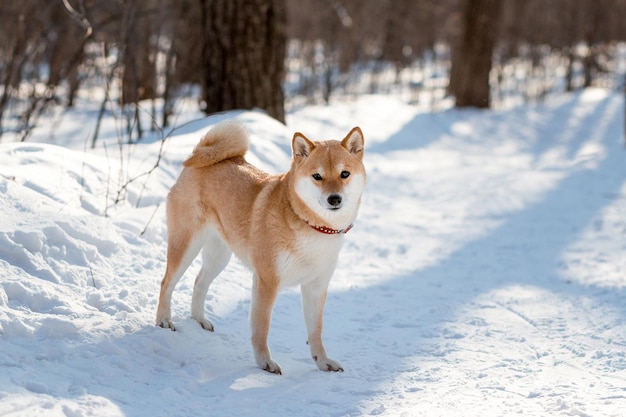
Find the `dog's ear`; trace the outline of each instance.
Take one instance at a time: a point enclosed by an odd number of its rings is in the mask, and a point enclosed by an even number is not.
[[[359,127],[354,127],[343,140],[341,143],[344,148],[345,148],[352,154],[359,159],[363,159],[364,143],[364,139],[362,131]]]
[[[292,149],[294,161],[295,159],[301,160],[307,157],[315,147],[315,144],[304,136],[301,132],[295,132],[292,142]]]

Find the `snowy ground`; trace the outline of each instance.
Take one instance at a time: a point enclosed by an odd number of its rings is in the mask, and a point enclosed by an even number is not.
[[[500,112],[455,110],[427,114],[390,97],[372,96],[327,107],[307,107],[289,115],[287,128],[255,112],[232,113],[190,124],[165,141],[160,166],[148,176],[141,176],[155,163],[161,144],[157,139],[122,149],[115,145],[116,124],[105,125],[103,141],[95,151],[83,149],[93,122],[88,115],[66,115],[34,133],[38,142],[0,144],[0,410],[2,416],[474,416],[622,416],[626,406],[626,154],[622,143],[623,97],[601,90],[589,90],[556,98],[546,104]],[[314,138],[341,137],[356,124],[365,131],[368,184],[358,222],[348,235],[327,303],[325,337],[328,353],[345,367],[345,373],[319,373],[309,357],[298,292],[290,289],[280,296],[273,318],[270,346],[285,374],[274,376],[254,367],[247,322],[251,274],[234,260],[209,291],[206,312],[216,326],[215,333],[205,332],[188,315],[196,262],[179,285],[173,300],[177,333],[153,326],[165,255],[164,198],[202,132],[223,117],[239,117],[252,133],[251,161],[274,173],[288,168],[290,136],[296,129]],[[119,195],[123,201],[113,205],[124,182],[139,175]]]

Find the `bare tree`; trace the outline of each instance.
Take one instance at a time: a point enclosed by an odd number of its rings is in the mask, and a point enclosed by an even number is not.
[[[456,106],[465,107],[469,106],[483,108],[490,106],[490,73],[492,65],[492,59],[496,42],[497,26],[500,13],[501,0],[468,0],[465,5],[464,16],[464,29],[459,48],[453,54],[450,78],[450,90],[456,99]]]
[[[260,108],[281,122],[285,121],[283,84],[286,41],[286,13],[284,0],[199,0],[201,5],[203,38],[202,58],[204,66],[202,82],[202,97],[207,114],[226,110]]]

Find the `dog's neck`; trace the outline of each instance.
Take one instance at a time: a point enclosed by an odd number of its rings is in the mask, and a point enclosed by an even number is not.
[[[352,229],[353,225],[354,224],[351,224],[347,227],[344,229],[334,229],[323,226],[319,226],[313,225],[307,222],[308,225],[315,230],[321,233],[328,234],[345,234],[350,230]]]

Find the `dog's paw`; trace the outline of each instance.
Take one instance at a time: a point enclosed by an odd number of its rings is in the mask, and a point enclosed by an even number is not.
[[[327,358],[314,358],[316,364],[321,371],[330,372],[344,372],[343,367],[337,362],[331,359]]]
[[[201,319],[194,318],[200,325],[202,328],[208,331],[212,332],[214,331],[214,327],[212,323],[208,320],[203,318]]]
[[[264,362],[266,363],[259,364],[259,367],[264,370],[268,372],[273,373],[278,375],[282,375],[282,372],[280,366],[276,362],[271,359],[268,360]]]
[[[174,325],[171,319],[169,318],[166,318],[158,320],[157,321],[156,325],[160,327],[174,331],[176,330]]]

